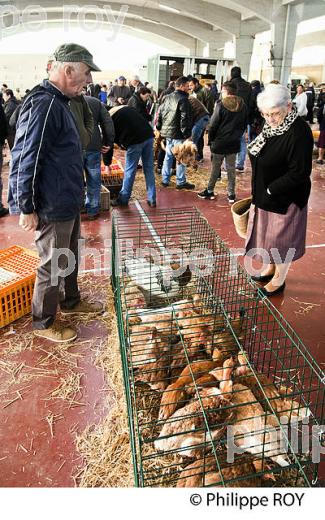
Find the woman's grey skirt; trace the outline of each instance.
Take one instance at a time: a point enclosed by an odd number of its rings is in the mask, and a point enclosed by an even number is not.
[[[248,223],[246,243],[246,254],[255,258],[262,258],[263,263],[289,263],[302,257],[305,252],[305,245],[308,209],[307,204],[302,210],[292,202],[285,215],[266,211],[256,207],[252,204],[250,209]],[[269,256],[269,261],[266,260]]]

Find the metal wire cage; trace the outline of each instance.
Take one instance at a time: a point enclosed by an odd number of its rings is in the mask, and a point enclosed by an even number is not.
[[[274,307],[259,291],[228,248],[196,208],[156,210],[149,217],[138,204],[139,214],[113,212],[113,228],[112,279],[118,323],[134,470],[135,485],[143,487],[250,486],[313,486],[317,484],[320,455],[323,446],[324,390],[324,374],[292,328]]]

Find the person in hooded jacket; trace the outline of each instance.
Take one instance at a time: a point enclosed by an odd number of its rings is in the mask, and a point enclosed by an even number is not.
[[[231,82],[225,82],[222,87],[221,98],[218,102],[210,122],[209,135],[209,143],[211,148],[212,158],[212,170],[207,189],[197,194],[201,198],[212,200],[215,198],[214,189],[216,182],[220,176],[222,161],[225,160],[228,178],[228,199],[229,203],[235,202],[235,190],[236,174],[235,167],[236,155],[239,151],[241,138],[244,130],[247,124],[247,110],[244,101],[236,94],[236,90],[234,86]]]

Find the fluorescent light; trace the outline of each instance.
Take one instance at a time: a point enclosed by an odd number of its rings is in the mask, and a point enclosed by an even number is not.
[[[163,4],[159,3],[158,5],[161,9],[171,12],[176,13],[180,13],[180,10],[173,8]]]

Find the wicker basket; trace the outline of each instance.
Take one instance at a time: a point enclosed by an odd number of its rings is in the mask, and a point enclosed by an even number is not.
[[[39,263],[39,259],[36,253],[18,246],[14,246],[0,251],[0,328],[5,326],[30,312],[34,286],[36,270]]]
[[[252,201],[252,196],[238,201],[234,203],[231,207],[232,216],[237,234],[242,238],[246,238],[247,232],[248,218],[250,206]]]

